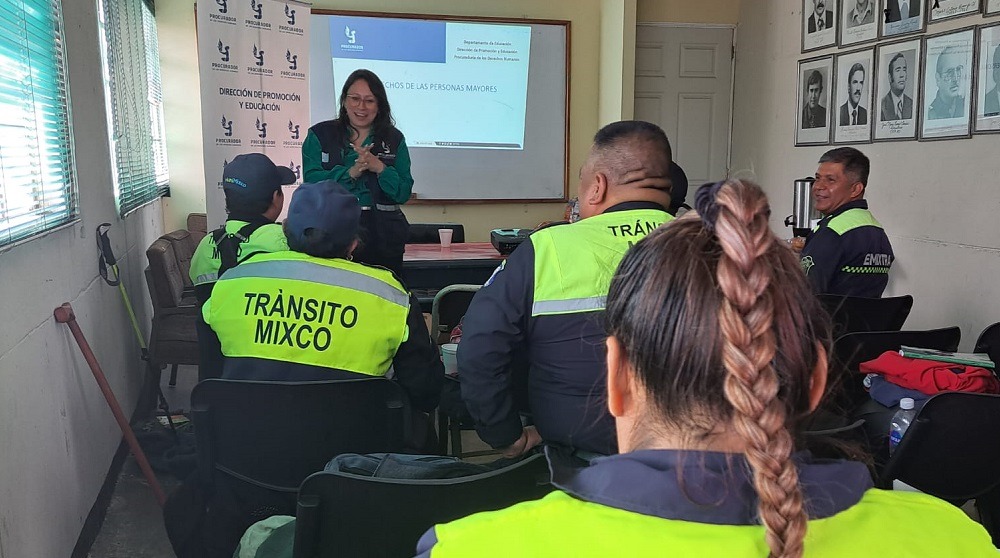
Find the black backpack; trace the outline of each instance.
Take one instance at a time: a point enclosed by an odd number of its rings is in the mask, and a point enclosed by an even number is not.
[[[217,277],[221,277],[223,273],[258,252],[248,254],[242,258],[242,243],[246,242],[256,230],[265,224],[260,222],[246,224],[235,233],[227,233],[225,225],[211,232],[215,246],[213,257],[218,257],[221,262]]]

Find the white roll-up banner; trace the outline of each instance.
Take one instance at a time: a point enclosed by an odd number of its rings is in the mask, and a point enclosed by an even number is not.
[[[222,170],[238,154],[256,152],[266,154],[275,164],[290,167],[301,180],[301,146],[309,126],[309,88],[307,76],[309,49],[309,4],[288,0],[202,0],[197,7],[197,19],[206,196],[209,231],[222,225],[226,218],[225,203],[222,187]],[[285,186],[286,209],[295,185]]]

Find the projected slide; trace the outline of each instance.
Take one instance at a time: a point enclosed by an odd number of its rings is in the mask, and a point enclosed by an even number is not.
[[[339,94],[348,75],[357,68],[366,68],[376,73],[385,83],[396,126],[403,132],[410,147],[442,147],[523,150],[531,31],[530,26],[337,16],[330,16],[330,41],[335,95]]]

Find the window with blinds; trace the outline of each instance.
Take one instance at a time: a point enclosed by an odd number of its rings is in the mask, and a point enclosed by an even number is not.
[[[78,215],[64,64],[63,27],[59,0],[0,0],[0,247],[72,221]]]
[[[167,193],[168,177],[157,36],[152,3],[147,0],[101,0],[102,41],[111,151],[115,159],[114,192],[121,216]]]

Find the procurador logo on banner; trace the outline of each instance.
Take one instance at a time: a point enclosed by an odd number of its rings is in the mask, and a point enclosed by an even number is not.
[[[271,0],[216,0],[199,3],[197,28],[199,49],[203,143],[207,209],[210,230],[220,226],[226,217],[221,175],[225,164],[240,153],[259,152],[271,158],[276,164],[290,167],[301,182],[301,149],[309,124],[308,82],[305,71],[308,66],[309,6],[300,2]],[[286,189],[286,206],[290,198]]]

